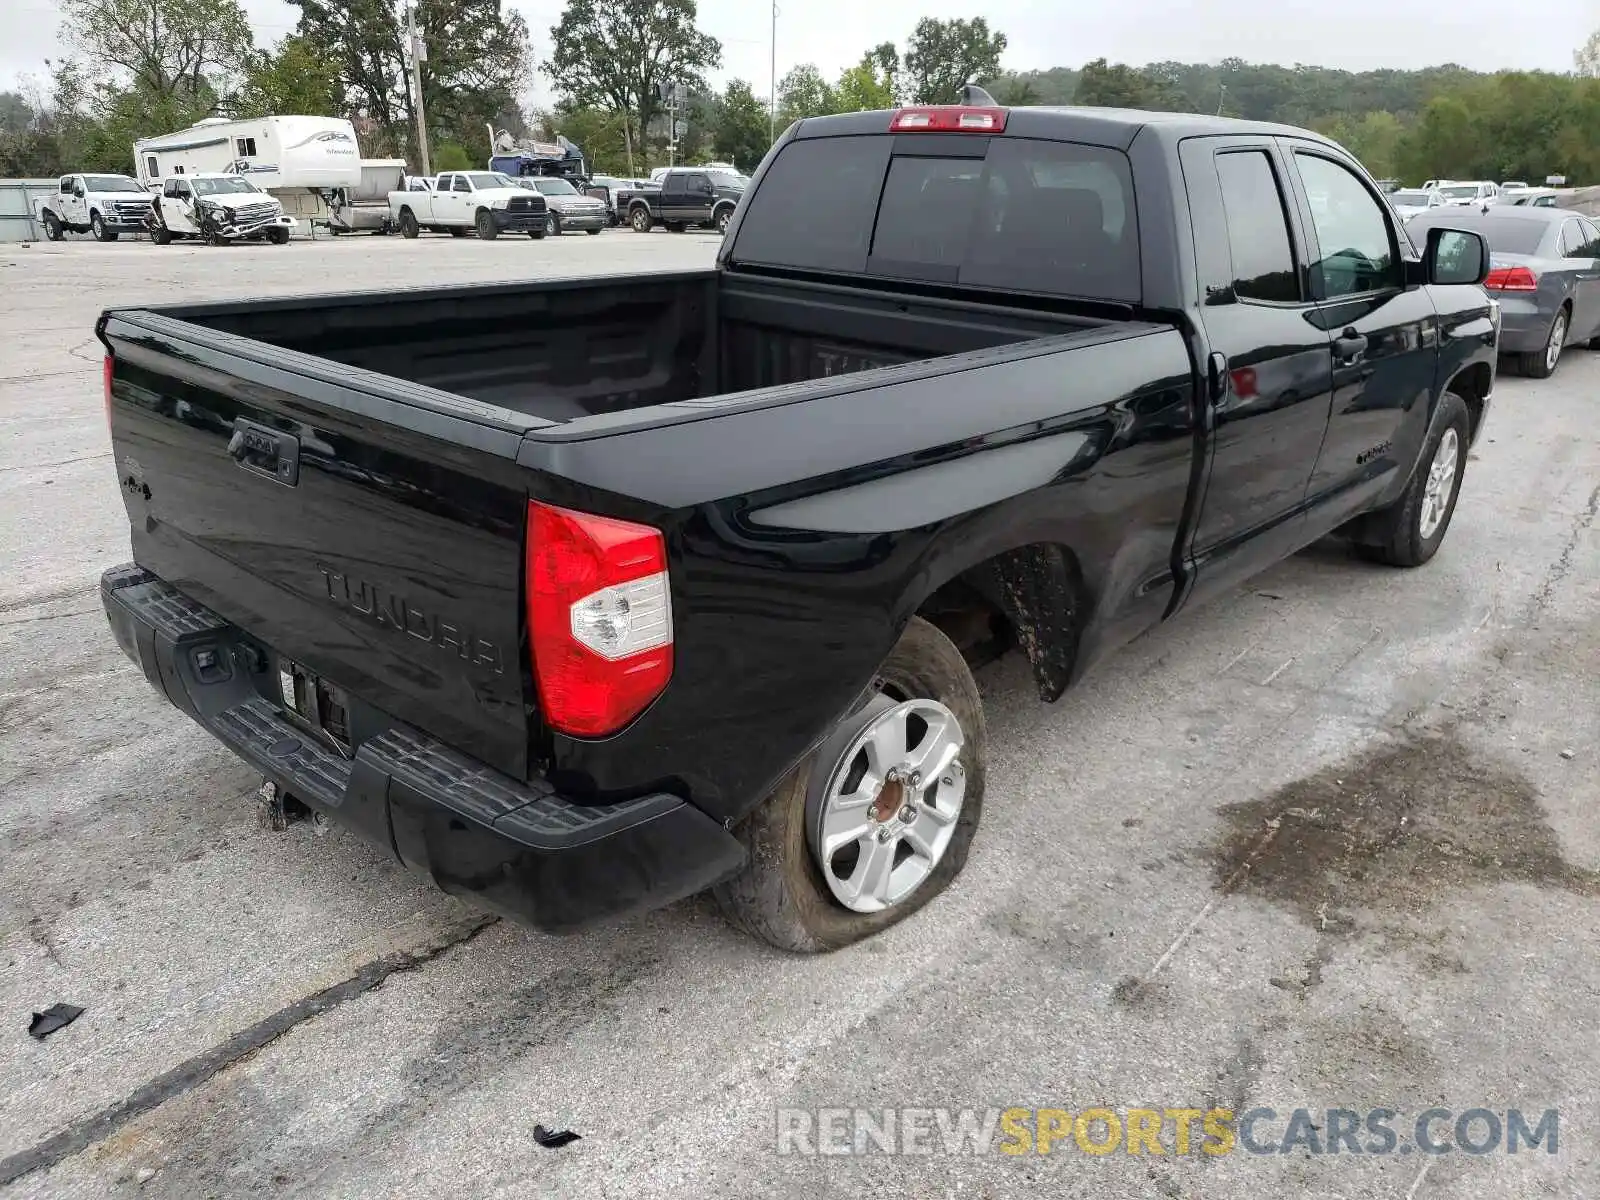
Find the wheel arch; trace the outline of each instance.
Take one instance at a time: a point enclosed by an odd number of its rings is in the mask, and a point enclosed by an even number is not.
[[[1445,389],[1459,395],[1466,404],[1469,415],[1471,438],[1476,439],[1494,381],[1494,368],[1487,361],[1478,361],[1466,365],[1449,380]]]
[[[940,628],[975,664],[990,660],[1009,649],[1019,648],[1028,660],[1042,701],[1056,701],[1076,677],[1081,642],[1090,609],[1090,595],[1078,555],[1069,545],[1056,541],[1031,541],[1001,549],[979,543],[968,553],[945,559],[923,576],[903,619],[918,615]]]

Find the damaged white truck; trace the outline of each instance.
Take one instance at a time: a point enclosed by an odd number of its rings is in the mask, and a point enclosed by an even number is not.
[[[182,239],[206,241],[215,246],[243,240],[266,240],[276,244],[287,244],[297,221],[285,213],[279,200],[255,187],[250,180],[238,174],[217,174],[174,175],[164,180],[160,194],[154,199],[147,224],[153,242],[160,246]]]

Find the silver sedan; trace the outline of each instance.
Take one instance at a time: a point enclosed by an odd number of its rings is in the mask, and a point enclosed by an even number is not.
[[[1416,216],[1406,226],[1414,242],[1422,245],[1428,228],[1436,224],[1476,231],[1486,237],[1491,253],[1490,272],[1483,287],[1502,304],[1501,353],[1515,355],[1521,374],[1543,379],[1555,372],[1563,349],[1574,344],[1600,346],[1600,228],[1588,217],[1572,210],[1545,207],[1496,205],[1477,209],[1446,208]]]

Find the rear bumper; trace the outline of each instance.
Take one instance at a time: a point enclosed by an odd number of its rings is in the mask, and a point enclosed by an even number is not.
[[[651,794],[611,804],[579,805],[540,780],[526,783],[510,778],[397,721],[363,742],[349,758],[289,719],[271,698],[272,651],[144,569],[130,564],[110,569],[101,578],[102,599],[115,640],[160,692],[255,769],[303,802],[353,830],[452,894],[467,896],[513,919],[545,931],[559,932],[677,901],[735,873],[744,864],[744,847],[722,825],[673,795]]]
[[[1501,305],[1501,324],[1498,350],[1503,354],[1529,352],[1543,349],[1548,339],[1555,312],[1541,313],[1535,300],[1512,294],[1496,292],[1495,297]]]

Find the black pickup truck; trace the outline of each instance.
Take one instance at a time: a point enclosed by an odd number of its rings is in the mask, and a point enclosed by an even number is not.
[[[1298,129],[1184,115],[966,106],[841,115],[797,122],[767,155],[712,270],[107,311],[101,319],[108,417],[135,560],[104,574],[103,600],[115,638],[160,691],[277,786],[457,892],[545,930],[565,930],[712,888],[734,922],[777,945],[804,951],[842,946],[906,916],[943,890],[965,863],[985,801],[985,721],[970,663],[1017,647],[1048,702],[1115,647],[1335,530],[1396,567],[1425,564],[1443,540],[1493,389],[1498,310],[1478,286],[1489,260],[1478,235],[1436,228],[1414,249],[1374,182],[1334,143]]]
[[[692,224],[725,233],[748,184],[737,172],[721,168],[674,168],[663,175],[658,186],[620,190],[615,204],[634,232],[649,232],[658,224],[673,232],[682,232]]]

